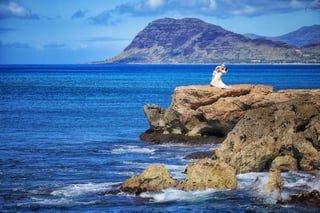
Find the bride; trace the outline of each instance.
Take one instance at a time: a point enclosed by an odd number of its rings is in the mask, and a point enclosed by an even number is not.
[[[225,85],[222,80],[221,77],[222,75],[226,74],[228,70],[226,66],[224,64],[220,64],[222,65],[217,66],[214,71],[212,75],[212,79],[210,85],[215,87],[222,88],[230,88],[230,86]]]

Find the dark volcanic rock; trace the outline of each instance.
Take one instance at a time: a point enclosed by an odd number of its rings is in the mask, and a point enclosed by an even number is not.
[[[141,134],[140,137],[141,140],[155,144],[172,143],[196,144],[217,144],[221,143],[224,139],[226,137],[218,137],[212,136],[208,137],[196,136],[189,136],[182,134],[163,134],[163,131],[159,130],[160,131],[147,130],[147,131]]]
[[[308,193],[303,192],[297,193],[299,194],[294,194],[290,195],[290,199],[288,200],[282,200],[278,202],[282,204],[286,203],[304,205],[309,205],[313,206],[320,207],[320,195],[319,191],[315,190],[312,190],[312,191]]]
[[[212,151],[208,151],[206,152],[196,152],[189,154],[188,155],[183,158],[185,159],[196,159],[211,158],[214,154],[214,152]]]

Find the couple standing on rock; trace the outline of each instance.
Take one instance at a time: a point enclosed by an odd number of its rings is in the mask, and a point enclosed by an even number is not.
[[[217,66],[213,72],[212,77],[212,81],[211,79],[210,85],[215,87],[222,88],[230,88],[230,86],[225,85],[222,80],[222,78],[221,80],[222,75],[226,74],[228,70],[226,66],[224,64],[220,64],[222,65]]]

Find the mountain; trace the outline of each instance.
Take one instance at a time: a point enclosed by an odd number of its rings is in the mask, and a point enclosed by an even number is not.
[[[283,42],[277,42],[265,39],[252,39],[242,35],[223,29],[222,27],[207,23],[201,20],[192,18],[177,19],[167,18],[163,18],[152,22],[140,32],[138,33],[129,46],[126,47],[122,53],[100,63],[219,63],[223,62],[228,63],[314,63],[315,58],[320,63],[320,58],[318,53],[314,53],[314,49],[308,48],[302,50]]]
[[[302,47],[309,44],[314,43],[320,43],[320,25],[312,25],[314,26],[309,26],[303,27],[297,30],[281,36],[278,37],[268,38],[275,41],[280,41],[285,42],[289,44],[294,45],[298,47]]]
[[[259,35],[258,35],[251,33],[242,34],[244,35],[244,36],[249,38],[252,39],[267,39],[267,37]]]
[[[248,33],[243,35],[245,36],[252,39],[260,38],[264,39],[268,39],[274,41],[279,41],[287,43],[294,46],[301,47],[314,43],[320,43],[320,25],[315,25],[311,26],[307,26],[299,28],[299,29],[289,33],[280,36],[274,37],[269,37],[253,34]]]

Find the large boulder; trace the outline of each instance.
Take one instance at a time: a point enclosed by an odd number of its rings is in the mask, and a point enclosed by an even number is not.
[[[319,144],[320,134],[319,130],[320,120],[320,95],[309,97],[308,93],[306,96],[293,99],[289,101],[274,104],[270,106],[249,110],[241,119],[216,151],[215,156],[221,160],[227,162],[236,169],[237,173],[255,172],[266,171],[270,169],[278,169],[282,171],[299,170],[317,170],[320,166],[320,148]]]
[[[217,189],[237,189],[237,181],[235,169],[230,166],[224,162],[219,161],[206,158],[207,159],[201,159],[193,162],[188,165],[186,169],[187,176],[186,180],[182,181],[177,187],[188,191],[190,190],[194,190]]]
[[[258,106],[271,104],[269,100],[265,100],[264,96],[273,92],[273,88],[268,86],[240,85],[235,85],[228,89],[224,89],[203,85],[198,85],[196,86],[182,86],[176,88],[172,97],[172,102],[168,109],[165,109],[156,105],[148,105],[144,106],[144,111],[148,120],[150,125],[150,129],[149,133],[153,131],[161,131],[165,134],[181,134],[191,136],[216,136],[221,137],[226,136],[228,132],[232,129],[244,112],[251,108]]]
[[[153,165],[148,167],[140,174],[140,175],[132,177],[121,184],[121,190],[127,192],[132,193],[137,195],[143,192],[150,191],[159,191],[176,186],[178,182],[174,179],[173,179],[164,165]]]

